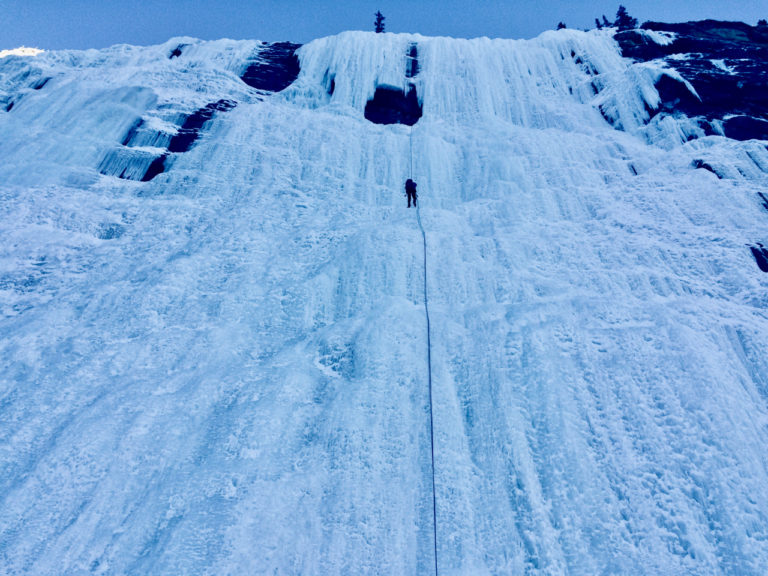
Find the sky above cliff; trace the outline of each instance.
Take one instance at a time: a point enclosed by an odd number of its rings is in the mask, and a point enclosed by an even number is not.
[[[203,39],[231,38],[235,39],[288,40],[302,43],[346,30],[371,30],[375,10],[381,10],[386,18],[387,32],[417,32],[429,36],[530,38],[556,26],[561,21],[571,28],[593,27],[595,16],[607,15],[612,21],[619,3],[613,0],[525,0],[521,1],[487,0],[464,1],[344,0],[321,2],[309,0],[229,0],[225,3],[208,0],[108,0],[97,2],[90,0],[0,0],[0,49],[31,46],[47,49],[76,48],[99,48],[118,43],[145,45],[160,43],[173,36],[191,36]],[[740,20],[754,25],[759,18],[768,18],[768,7],[763,0],[742,0],[734,5],[717,0],[646,0],[624,2],[630,13],[641,21],[652,20],[673,22],[705,19]]]

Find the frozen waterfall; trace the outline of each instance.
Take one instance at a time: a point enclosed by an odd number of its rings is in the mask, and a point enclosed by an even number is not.
[[[402,187],[410,172],[410,136],[429,266],[437,553],[440,575],[701,574],[761,575],[768,564],[768,281],[749,248],[768,241],[768,214],[758,194],[768,183],[767,143],[702,135],[685,116],[652,116],[661,77],[684,83],[668,66],[623,59],[611,31],[560,30],[529,40],[460,39],[354,32],[315,41],[298,49],[299,76],[282,92],[246,85],[240,77],[270,46],[254,41],[174,39],[163,45],[0,57],[0,574],[432,574],[434,559],[423,247],[415,211],[406,208]],[[412,118],[415,125],[371,123],[364,116],[379,88],[399,107],[393,118]],[[170,145],[181,133],[190,140],[185,151]]]

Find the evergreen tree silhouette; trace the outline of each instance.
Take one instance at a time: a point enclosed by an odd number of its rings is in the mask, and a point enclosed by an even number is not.
[[[374,24],[376,33],[383,33],[385,30],[385,26],[384,22],[385,18],[381,12],[377,11],[375,16],[375,20]]]
[[[616,17],[614,24],[620,31],[628,30],[636,28],[638,23],[636,18],[631,17],[628,13],[626,8],[622,5],[620,5],[617,12]]]

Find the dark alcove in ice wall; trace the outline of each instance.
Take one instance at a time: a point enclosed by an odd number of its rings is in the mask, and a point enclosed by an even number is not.
[[[410,86],[407,95],[404,91],[389,87],[378,87],[372,100],[368,101],[365,110],[365,118],[372,122],[379,124],[404,124],[410,126],[414,125],[422,116],[422,108],[418,101],[416,90],[414,86]]]
[[[393,87],[383,86],[378,86],[372,99],[367,102],[365,110],[365,118],[373,123],[382,124],[401,124],[412,126],[422,117],[422,106],[419,101],[415,85],[409,82],[407,91]],[[406,55],[406,63],[405,76],[409,79],[413,78],[421,71],[418,59],[418,45],[414,43],[409,45]]]

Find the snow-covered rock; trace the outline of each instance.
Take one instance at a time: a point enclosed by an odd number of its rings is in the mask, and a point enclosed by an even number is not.
[[[652,113],[661,117],[686,115],[694,120],[699,128],[697,134],[689,133],[687,137],[697,137],[704,134],[723,134],[737,140],[768,139],[768,27],[762,26],[755,27],[739,22],[706,21],[672,24],[648,22],[639,29],[618,33],[616,37],[624,55],[640,62],[651,62],[676,70],[677,82],[666,81],[657,85],[661,100],[653,108]]]

